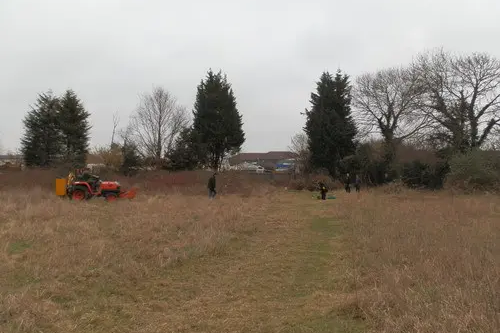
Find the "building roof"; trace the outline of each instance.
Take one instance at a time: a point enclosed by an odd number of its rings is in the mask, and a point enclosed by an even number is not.
[[[296,154],[292,152],[288,151],[271,151],[266,154],[267,155],[266,158],[269,159],[275,159],[277,160],[288,159],[296,157]]]
[[[243,161],[248,160],[258,160],[265,159],[267,153],[241,153],[239,154],[234,156],[230,159],[237,159]]]
[[[265,153],[241,153],[230,158],[229,161],[232,165],[241,163],[245,161],[276,161],[288,159],[296,157],[296,154],[289,151],[272,151]]]
[[[21,155],[0,155],[0,159],[3,160],[20,159],[22,159],[23,156]]]

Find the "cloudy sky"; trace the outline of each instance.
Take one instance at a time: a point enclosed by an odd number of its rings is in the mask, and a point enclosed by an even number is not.
[[[458,52],[482,51],[500,57],[500,1],[496,0],[287,0],[182,0],[0,0],[0,145],[4,151],[18,148],[23,131],[22,120],[39,93],[52,89],[57,95],[69,88],[75,90],[91,114],[92,130],[92,145],[109,143],[113,113],[119,113],[122,127],[126,125],[129,116],[137,105],[139,94],[150,91],[154,85],[161,85],[175,95],[181,103],[192,109],[197,85],[210,68],[224,71],[233,85],[247,138],[243,151],[283,150],[289,146],[291,137],[302,129],[305,120],[299,113],[308,107],[309,95],[323,70],[334,72],[339,68],[353,77],[363,72],[408,63],[418,52],[437,47]]]

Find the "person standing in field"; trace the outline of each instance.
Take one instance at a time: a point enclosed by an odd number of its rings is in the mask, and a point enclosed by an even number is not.
[[[215,177],[217,173],[214,173],[209,179],[208,183],[209,199],[211,199],[215,198],[216,194],[216,179]]]
[[[320,193],[321,195],[321,200],[326,200],[326,194],[328,191],[327,187],[325,186],[323,182],[319,182]]]
[[[360,193],[358,192],[360,192],[361,180],[359,176],[360,175],[356,175],[355,184],[355,188],[356,192]]]
[[[345,185],[345,190],[348,194],[349,193],[351,192],[350,183],[350,177],[349,173],[347,173],[345,179],[344,183]]]

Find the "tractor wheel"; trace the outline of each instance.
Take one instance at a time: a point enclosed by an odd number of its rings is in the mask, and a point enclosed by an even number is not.
[[[113,193],[110,193],[106,195],[105,198],[106,201],[111,202],[116,201],[117,197],[117,195]]]
[[[85,190],[81,189],[75,189],[72,194],[72,200],[85,200],[87,198],[87,194]]]

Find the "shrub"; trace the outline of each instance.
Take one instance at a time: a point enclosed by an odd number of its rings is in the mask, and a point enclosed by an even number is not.
[[[388,194],[392,194],[390,195],[396,194],[400,194],[404,192],[405,190],[405,186],[403,182],[401,181],[395,180],[397,181],[393,181],[382,186],[382,189],[383,193]]]
[[[368,185],[380,185],[385,183],[389,180],[386,176],[386,172],[391,179],[397,178],[397,176],[393,175],[387,164],[383,161],[380,149],[380,144],[373,142],[368,142],[360,145],[357,150],[355,155],[344,158],[341,162],[341,171],[344,176],[348,171],[353,178],[358,174],[361,178],[362,182]]]
[[[330,177],[326,175],[317,174],[319,175],[314,175],[310,176],[307,182],[306,186],[307,190],[312,191],[317,191],[319,182],[321,182],[330,190],[337,189],[343,186],[341,185],[339,186],[340,183],[335,181]]]
[[[415,159],[412,163],[404,163],[402,173],[402,181],[407,187],[414,188],[439,189],[443,187],[444,179],[449,169],[449,165],[445,161],[433,164],[429,164]]]
[[[319,191],[318,185],[321,181],[330,190],[340,189],[342,186],[341,182],[335,181],[330,177],[326,175],[320,174],[315,175],[311,175],[305,178],[299,178],[291,180],[288,184],[288,188],[295,190],[302,190],[306,189],[309,191]]]
[[[304,179],[295,179],[290,181],[288,187],[293,190],[298,190],[300,191],[306,188],[306,183]]]
[[[450,162],[450,172],[446,178],[446,187],[455,189],[463,192],[486,191],[498,191],[500,188],[500,152],[496,151],[487,151],[475,150],[467,153],[454,156]]]
[[[100,158],[102,162],[109,170],[114,171],[118,171],[120,167],[123,163],[123,155],[120,146],[116,144],[112,144],[111,147],[103,146],[105,147],[96,147],[93,153]]]

